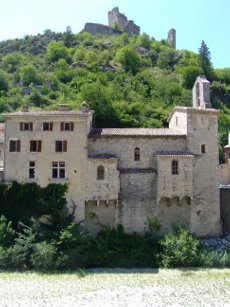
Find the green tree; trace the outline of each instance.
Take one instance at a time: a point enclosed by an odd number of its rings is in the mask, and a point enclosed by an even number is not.
[[[146,34],[146,33],[142,33],[144,34],[139,35],[136,42],[136,45],[139,46],[146,48],[146,49],[150,49],[151,45],[151,40],[149,36],[149,35]]]
[[[12,73],[16,71],[17,68],[19,63],[20,63],[22,59],[22,55],[18,52],[14,52],[6,55],[2,58],[2,64],[3,68],[7,70],[7,72],[8,72]]]
[[[182,75],[183,81],[182,80],[182,85],[187,89],[192,89],[192,88],[197,77],[201,74],[201,70],[200,67],[196,66],[187,66],[189,67],[184,67],[180,70]]]
[[[32,83],[36,83],[37,79],[36,73],[36,69],[34,65],[30,64],[21,68],[21,80],[23,84],[23,85],[28,86]]]
[[[131,46],[127,45],[119,50],[118,51],[116,55],[117,59],[122,65],[125,70],[125,71],[129,71],[133,74],[136,74],[139,69],[141,65],[141,58],[140,56]]]
[[[55,42],[50,42],[47,47],[47,58],[49,62],[55,62],[59,60],[60,59],[64,59],[68,62],[70,58],[68,49],[64,44],[64,43],[60,41],[56,42],[54,41]]]
[[[7,74],[3,71],[1,69],[0,74],[0,94],[1,96],[1,93],[5,94],[5,92],[7,92],[9,88],[8,78]]]
[[[198,63],[201,69],[203,75],[210,81],[212,81],[214,77],[214,72],[211,61],[211,54],[209,50],[209,49],[204,41],[202,41],[201,46],[199,49],[198,58]]]
[[[95,126],[98,127],[112,127],[116,125],[116,113],[113,107],[112,106],[110,99],[108,95],[107,88],[103,86],[98,82],[95,83],[82,85],[81,90],[81,97],[86,101],[89,103],[91,110],[92,108],[95,112]]]
[[[0,218],[0,246],[4,247],[8,247],[12,244],[15,237],[15,232],[12,227],[12,222],[7,221],[7,220],[3,214]]]

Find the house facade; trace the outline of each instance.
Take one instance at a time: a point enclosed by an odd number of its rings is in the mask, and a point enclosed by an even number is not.
[[[193,92],[193,107],[175,107],[169,118],[169,128],[156,129],[152,128],[106,128],[100,129],[92,127],[93,112],[83,103],[81,111],[70,111],[64,104],[56,111],[31,111],[26,109],[21,112],[5,114],[5,135],[4,178],[7,183],[16,180],[20,182],[35,182],[43,187],[51,183],[60,183],[67,182],[69,186],[67,197],[69,206],[74,204],[76,208],[76,221],[83,221],[84,226],[94,235],[99,229],[98,220],[103,224],[122,224],[127,232],[142,232],[146,229],[148,217],[157,216],[162,226],[162,232],[170,231],[172,224],[183,223],[188,227],[190,231],[200,236],[209,236],[221,234],[219,201],[217,111],[211,108],[209,89],[209,82],[203,78],[197,78]]]

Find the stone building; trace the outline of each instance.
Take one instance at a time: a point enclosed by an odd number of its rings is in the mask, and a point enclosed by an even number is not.
[[[224,148],[225,158],[225,162],[224,164],[220,164],[219,169],[220,192],[220,205],[221,219],[223,223],[223,231],[229,233],[230,231],[230,133],[229,131],[228,139],[228,143]]]
[[[230,133],[229,131],[228,138],[228,146],[227,144],[224,148],[225,158],[225,162],[224,164],[220,164],[219,170],[219,174],[220,184],[223,185],[229,185],[230,188]]]
[[[91,233],[95,233],[99,230],[97,225],[98,219],[104,224],[122,224],[127,232],[143,232],[146,228],[146,221],[149,216],[157,216],[162,226],[162,232],[169,231],[173,223],[184,223],[190,231],[200,236],[218,235],[221,231],[220,218],[218,164],[217,110],[210,108],[209,83],[206,79],[197,78],[194,88],[194,94],[193,107],[175,107],[168,120],[169,128],[156,129],[152,128],[106,128],[100,129],[92,127],[92,120],[93,112],[88,109],[87,104],[82,104],[82,111],[71,111],[64,105],[56,111],[33,111],[27,110],[5,114],[5,165],[4,174],[6,183],[15,180],[22,182],[37,182],[40,186],[45,186],[50,183],[61,183],[66,182],[70,185],[67,197],[68,203],[76,205],[76,221],[84,221],[84,225]]]

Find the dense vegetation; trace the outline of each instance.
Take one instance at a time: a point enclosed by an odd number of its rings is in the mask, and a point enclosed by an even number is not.
[[[40,271],[67,270],[75,270],[80,268],[97,267],[183,267],[194,266],[209,267],[218,266],[223,267],[230,266],[230,249],[220,252],[202,247],[200,241],[192,235],[182,226],[178,225],[174,227],[174,232],[162,236],[159,231],[161,226],[156,217],[150,216],[146,225],[146,230],[144,234],[133,233],[129,234],[125,233],[121,225],[117,225],[112,228],[107,225],[100,224],[101,230],[96,237],[92,237],[82,228],[81,223],[77,224],[73,221],[75,208],[73,205],[71,212],[67,211],[65,195],[67,189],[66,185],[51,184],[46,187],[42,188],[35,184],[20,184],[15,182],[11,185],[1,185],[0,194],[0,269],[34,269]]]
[[[202,42],[197,54],[187,50],[178,51],[173,49],[163,40],[159,42],[144,33],[138,36],[128,37],[126,33],[117,36],[91,35],[89,33],[73,34],[69,26],[64,33],[57,33],[47,30],[36,36],[26,36],[22,39],[9,40],[0,42],[0,113],[19,109],[22,105],[26,104],[34,108],[55,109],[59,103],[68,103],[72,109],[79,108],[82,101],[86,100],[95,111],[95,126],[102,127],[161,127],[165,125],[167,117],[174,105],[191,105],[191,91],[195,78],[199,75],[205,75],[212,83],[211,87],[213,107],[220,109],[219,121],[220,125],[220,146],[227,143],[227,133],[230,128],[230,68],[220,69],[214,69],[211,62],[210,52],[206,44]]]

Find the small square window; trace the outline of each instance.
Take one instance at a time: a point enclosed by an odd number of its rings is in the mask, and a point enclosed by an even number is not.
[[[42,142],[41,140],[31,140],[30,143],[30,152],[41,152]]]
[[[43,131],[52,131],[53,129],[53,123],[51,122],[43,122]]]
[[[56,141],[55,144],[55,151],[58,152],[67,152],[67,141],[65,140],[63,141]]]
[[[206,153],[206,144],[201,144],[201,153],[204,153],[202,154]]]
[[[20,122],[20,130],[23,131],[33,131],[33,123],[31,122]]]
[[[72,122],[61,122],[61,131],[73,131],[74,129],[74,123]]]
[[[65,179],[65,162],[52,162],[52,178],[55,179]]]
[[[10,140],[9,143],[9,152],[20,152],[20,140]]]

